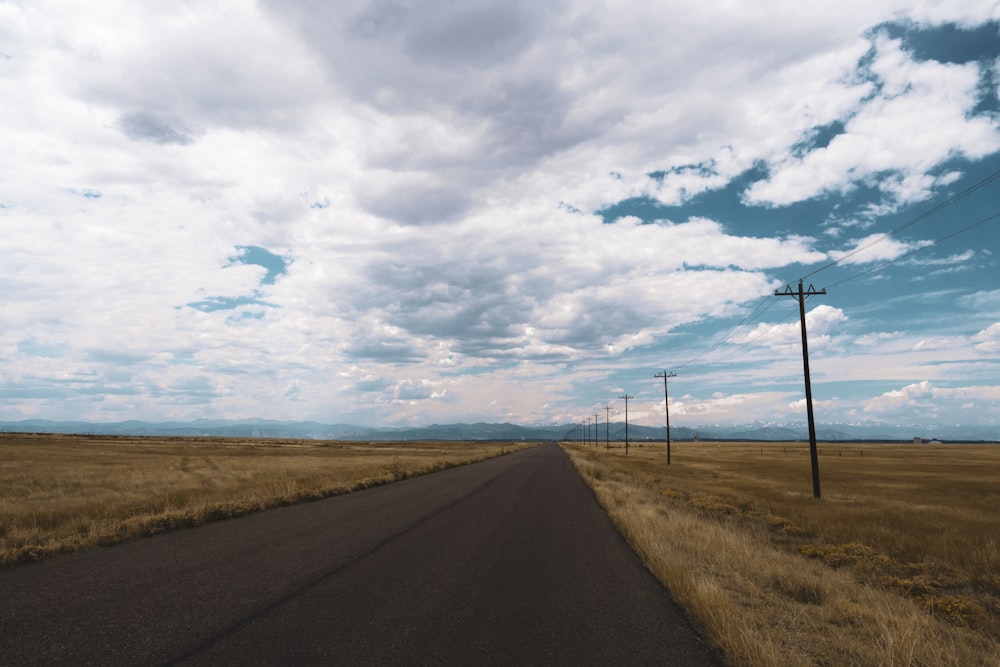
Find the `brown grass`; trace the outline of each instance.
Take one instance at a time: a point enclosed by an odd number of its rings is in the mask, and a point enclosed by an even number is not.
[[[212,438],[143,438],[48,435],[0,434],[0,567],[148,535],[265,509],[349,492],[488,458],[529,446],[518,443],[454,442],[360,443],[283,440],[247,440]]]
[[[611,516],[652,570],[736,665],[1000,665],[1000,445],[821,445],[820,467],[823,499],[813,499],[807,444],[675,443],[671,466],[666,465],[665,446],[604,450],[575,445],[564,446]]]

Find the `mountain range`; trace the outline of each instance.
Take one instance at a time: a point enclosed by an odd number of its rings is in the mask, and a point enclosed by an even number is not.
[[[386,441],[391,440],[547,440],[580,439],[585,429],[577,424],[521,425],[506,423],[465,423],[407,427],[370,427],[345,424],[328,424],[310,421],[242,420],[198,420],[186,422],[155,422],[133,421],[111,422],[56,421],[34,419],[12,422],[0,422],[0,432],[151,436],[182,436]],[[916,436],[926,440],[1000,442],[1000,427],[975,425],[925,426],[903,425],[871,422],[855,424],[817,424],[817,441],[873,440],[878,441],[912,441]],[[671,439],[679,441],[704,440],[808,441],[808,429],[805,423],[770,424],[752,423],[740,425],[707,425],[696,427],[671,427]],[[628,437],[632,441],[665,440],[665,427],[628,425]],[[614,422],[608,434],[603,423],[598,428],[598,440],[621,441],[625,439],[625,424]],[[594,429],[591,424],[589,437],[594,438]]]

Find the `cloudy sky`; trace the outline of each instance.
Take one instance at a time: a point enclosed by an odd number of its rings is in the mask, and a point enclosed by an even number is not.
[[[1000,4],[996,0],[800,2],[414,0],[98,2],[0,1],[0,359],[0,420],[262,418],[394,426],[466,421],[579,422],[613,402],[619,421],[627,392],[631,423],[660,424],[664,385],[653,374],[669,370],[672,425],[802,420],[805,416],[797,301],[772,294],[801,280],[828,293],[805,300],[817,421],[1000,425]]]

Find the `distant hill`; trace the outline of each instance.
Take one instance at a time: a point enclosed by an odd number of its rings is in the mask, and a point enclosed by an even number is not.
[[[269,420],[198,420],[187,422],[155,422],[131,421],[100,423],[76,421],[55,421],[34,419],[14,422],[0,422],[0,432],[89,434],[102,435],[234,437],[239,438],[277,438],[327,440],[469,440],[542,441],[578,437],[580,426],[576,424],[541,425],[520,425],[508,423],[465,423],[396,428]],[[982,426],[921,426],[870,423],[866,424],[817,424],[817,439],[825,442],[859,440],[909,441],[916,437],[946,441],[1000,441],[1000,427]],[[705,440],[808,441],[808,430],[805,424],[770,424],[757,423],[733,426],[711,425],[696,427],[671,427],[671,440],[690,441],[696,437]],[[630,441],[665,441],[665,428],[629,424],[628,433]],[[625,424],[613,421],[608,434],[604,423],[598,426],[598,440],[621,441],[625,439]],[[591,425],[590,438],[595,433]]]

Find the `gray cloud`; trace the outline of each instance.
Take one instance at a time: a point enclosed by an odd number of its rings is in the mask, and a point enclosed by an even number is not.
[[[359,204],[367,211],[372,214],[406,224],[419,225],[452,222],[470,209],[472,202],[459,188],[415,183],[395,184],[391,181],[387,184],[374,184],[362,187],[356,194]]]
[[[552,18],[552,8],[541,5],[523,5],[495,0],[471,0],[461,3],[439,0],[418,3],[394,0],[365,3],[354,12],[340,4],[332,5],[295,0],[268,3],[276,17],[289,21],[299,30],[326,63],[332,75],[358,92],[373,96],[386,85],[406,94],[410,102],[446,99],[475,84],[482,70],[500,68],[516,63],[534,44],[537,37]]]
[[[993,146],[994,127],[960,113],[981,98],[983,73],[972,67],[934,67],[882,45],[868,69],[900,87],[896,98],[870,94],[853,77],[869,43],[864,32],[904,6],[802,7],[788,0],[768,8],[656,3],[513,3],[502,0],[263,0],[259,3],[194,3],[184,9],[158,4],[44,8],[13,36],[10,86],[25,93],[5,116],[4,243],[18,307],[9,309],[6,348],[17,356],[9,384],[38,392],[41,378],[93,376],[66,384],[68,401],[8,401],[5,410],[40,415],[48,409],[99,416],[115,414],[329,417],[331,409],[377,422],[478,417],[562,418],[562,403],[585,406],[604,387],[651,381],[650,368],[692,358],[759,298],[826,256],[811,247],[848,244],[845,228],[867,209],[856,191],[801,206],[749,209],[739,195],[752,181],[774,176],[769,201],[796,201],[815,192],[814,184],[882,179],[898,193],[963,187],[979,166],[959,158],[947,169],[970,174],[959,184],[936,168],[909,184],[873,162],[860,176],[850,170],[881,155],[903,155],[917,177],[926,171],[927,146]],[[686,393],[734,393],[786,381],[759,355],[739,371],[684,378]],[[977,308],[977,317],[923,318],[919,326],[985,329],[997,297],[978,283],[956,290],[947,307]],[[792,241],[789,229],[809,237],[824,218],[842,230],[839,239]],[[883,151],[841,144],[845,139],[893,135],[900,140]],[[880,309],[913,281],[885,280]],[[835,365],[861,377],[872,364],[857,358]],[[995,263],[988,243],[971,243],[981,264]],[[128,400],[131,386],[145,392],[147,401]],[[961,97],[972,101],[955,108],[938,104]],[[968,355],[982,368],[982,349]],[[847,324],[863,330],[860,313]]]
[[[198,132],[177,121],[149,111],[135,111],[121,114],[117,124],[120,130],[129,138],[136,141],[146,141],[163,145],[189,145],[196,140]]]
[[[393,1],[371,3],[354,17],[351,26],[358,35],[367,40],[394,40],[400,42],[403,50],[419,63],[451,66],[457,63],[478,68],[491,67],[511,59],[530,44],[537,33],[537,21],[533,15],[537,13],[532,6],[498,1],[451,3],[437,2],[423,3],[418,12],[413,10],[412,3]]]
[[[381,377],[374,377],[368,376],[357,381],[354,386],[357,391],[368,392],[382,392],[393,387],[393,380]]]
[[[566,122],[579,96],[590,93],[586,86],[575,92],[561,84],[563,70],[577,66],[567,51],[539,49],[539,39],[557,20],[558,3],[519,6],[508,2],[480,1],[458,4],[437,0],[427,3],[389,1],[370,3],[352,14],[341,7],[300,1],[270,3],[276,17],[292,23],[322,61],[330,78],[382,112],[394,115],[432,114],[437,118],[451,118],[456,125],[486,119],[491,126],[482,139],[487,145],[471,145],[463,155],[448,157],[473,167],[473,174],[486,154],[493,170],[511,161],[522,165],[595,133],[584,126],[594,120]],[[598,124],[604,127],[611,116],[601,113]],[[564,24],[556,32],[562,35],[567,28]]]
[[[87,354],[88,360],[104,364],[112,364],[116,366],[129,366],[143,363],[149,359],[149,353],[145,352],[132,352],[124,350],[114,349],[104,349],[99,348],[90,350]]]
[[[423,355],[408,342],[400,339],[373,340],[366,339],[357,341],[343,349],[348,358],[357,360],[374,361],[382,363],[399,364],[415,363],[423,360]]]

